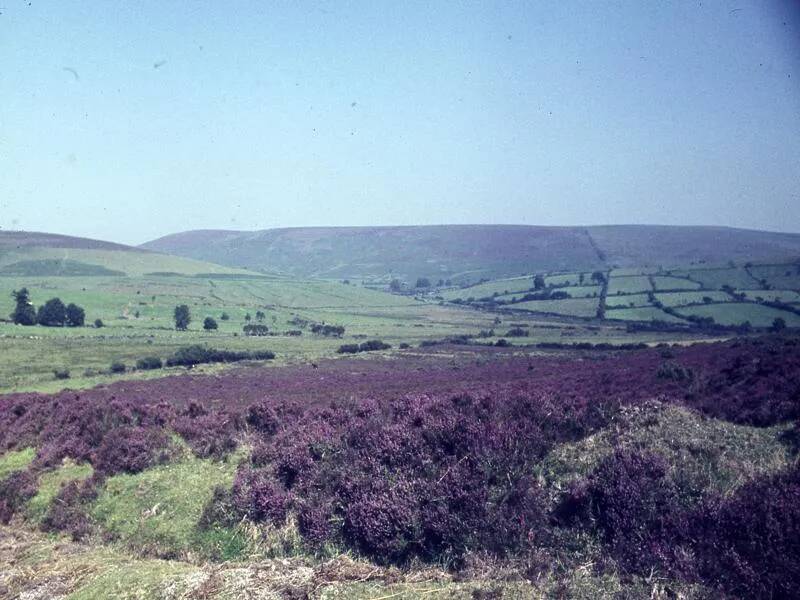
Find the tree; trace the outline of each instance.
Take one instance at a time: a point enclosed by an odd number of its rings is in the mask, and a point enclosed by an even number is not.
[[[256,320],[260,322],[264,320],[266,316],[265,313],[259,310],[256,312],[255,318],[256,316]]]
[[[218,327],[216,320],[211,317],[207,317],[204,319],[203,328],[207,331],[216,330]]]
[[[220,315],[220,319],[223,321],[226,321],[230,319],[228,313],[224,312]]]
[[[99,318],[95,320],[94,323],[95,328],[102,328],[104,325],[103,321]]]
[[[84,309],[71,302],[66,308],[66,324],[71,327],[82,327],[85,323],[85,313]]]
[[[64,326],[66,319],[66,308],[62,301],[58,298],[52,298],[39,308],[37,317],[38,323],[44,326]]]
[[[189,308],[186,304],[177,306],[176,307],[174,313],[175,326],[177,330],[184,331],[187,329],[191,321],[191,317]]]
[[[533,280],[535,290],[541,290],[545,288],[545,281],[544,277],[540,274],[536,274]]]
[[[429,279],[425,277],[419,277],[416,282],[415,287],[418,288],[427,288],[431,287],[431,283]]]
[[[395,279],[397,278],[391,280],[390,285],[390,290],[393,292],[398,292],[402,291],[402,284],[399,279]]]
[[[592,281],[597,283],[598,284],[604,284],[606,280],[604,274],[600,271],[596,271],[592,273],[591,278]]]
[[[11,293],[12,297],[15,301],[15,309],[10,316],[14,323],[26,326],[30,326],[35,325],[37,321],[35,309],[30,301],[30,297],[27,288],[22,288]]]
[[[249,313],[247,313],[244,318],[245,321],[248,322],[250,321],[252,317],[251,316]]]
[[[774,319],[772,324],[771,331],[776,332],[783,331],[786,327],[786,323],[784,319],[780,317]]]

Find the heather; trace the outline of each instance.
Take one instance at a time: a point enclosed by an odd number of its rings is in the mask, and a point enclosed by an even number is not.
[[[797,565],[796,421],[800,415],[800,348],[793,338],[770,337],[682,347],[619,350],[579,349],[517,353],[496,348],[441,346],[405,357],[349,358],[289,367],[243,367],[221,375],[182,376],[51,395],[19,394],[0,397],[0,448],[14,452],[37,449],[0,483],[4,520],[22,515],[46,482],[50,507],[35,509],[43,529],[66,531],[79,538],[99,532],[145,554],[169,557],[195,555],[222,560],[269,547],[269,553],[326,557],[347,551],[385,566],[435,565],[452,571],[470,571],[477,563],[503,565],[519,577],[535,579],[592,563],[596,572],[643,578],[653,574],[707,587],[735,597],[789,597],[799,586],[789,574]],[[74,479],[50,475],[81,466]]]

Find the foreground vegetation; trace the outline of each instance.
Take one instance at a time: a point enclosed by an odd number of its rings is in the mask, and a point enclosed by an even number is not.
[[[629,597],[794,597],[800,591],[798,442],[800,342],[789,336],[704,345],[630,350],[574,350],[532,354],[470,346],[439,346],[399,358],[335,360],[312,367],[247,368],[217,376],[184,376],[47,396],[20,394],[0,397],[0,517],[13,528],[4,532],[11,565],[36,564],[77,597],[89,597],[103,586],[133,583],[164,597],[175,597],[203,581],[212,597],[236,596],[236,581],[267,592],[306,597],[365,597],[438,593],[467,597],[595,597],[622,592]],[[18,541],[21,527],[67,533],[80,542],[65,555],[44,538]],[[15,567],[6,589],[29,590],[44,580]]]

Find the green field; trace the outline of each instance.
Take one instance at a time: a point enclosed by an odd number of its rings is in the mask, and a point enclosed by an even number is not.
[[[766,306],[752,303],[730,303],[726,304],[701,305],[678,308],[679,313],[686,316],[691,315],[714,318],[715,322],[724,325],[738,325],[748,320],[753,327],[770,327],[776,318],[783,318],[788,327],[800,327],[800,315]]]
[[[128,275],[141,276],[150,273],[164,273],[190,275],[211,273],[215,274],[242,275],[252,274],[251,271],[226,267],[202,261],[145,251],[69,248],[31,247],[17,248],[0,247],[0,276],[4,272],[35,276],[38,272],[49,276],[53,274],[53,261],[69,261],[67,265],[83,265],[85,269],[93,267],[107,270],[118,271]]]
[[[661,302],[666,306],[671,307],[681,306],[689,304],[701,304],[705,303],[705,298],[710,298],[712,302],[730,302],[731,296],[724,292],[712,290],[707,291],[662,292],[656,293],[656,299]]]
[[[701,284],[695,281],[680,277],[664,276],[653,276],[653,280],[656,290],[685,290],[697,289],[701,287]]]
[[[686,321],[669,314],[653,306],[643,306],[641,307],[607,310],[605,314],[606,319],[616,319],[628,321],[648,321],[657,320],[672,323],[685,323]]]
[[[737,293],[743,293],[747,299],[754,300],[761,298],[767,301],[778,301],[786,303],[795,303],[800,302],[800,293],[793,290],[788,290],[773,289],[769,290],[737,290]]]
[[[459,299],[465,300],[471,296],[476,299],[495,295],[493,294],[503,295],[516,292],[526,292],[533,287],[533,281],[532,277],[517,277],[519,278],[501,279],[463,288],[441,290],[438,295],[448,300]]]
[[[776,265],[756,265],[748,269],[755,279],[765,279],[768,285],[773,288],[782,289],[800,290],[800,265],[796,264],[780,264]]]
[[[649,295],[645,293],[643,294],[627,294],[611,296],[607,296],[606,301],[606,305],[607,309],[616,308],[630,308],[646,306],[650,304]]]
[[[514,309],[528,310],[530,311],[551,313],[577,317],[595,317],[598,305],[598,298],[571,298],[560,300],[545,300],[521,302],[513,305]]]
[[[748,274],[744,268],[718,268],[715,269],[677,270],[673,272],[677,275],[690,277],[693,281],[697,281],[703,289],[716,290],[721,289],[725,284],[734,288],[751,289],[758,284],[756,280]]]
[[[648,276],[629,276],[617,277],[611,276],[608,288],[608,295],[616,295],[622,293],[630,294],[644,292],[653,290]]]

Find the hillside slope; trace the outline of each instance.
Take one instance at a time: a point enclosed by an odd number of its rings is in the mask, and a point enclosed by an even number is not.
[[[142,275],[156,273],[168,273],[182,275],[215,274],[222,275],[246,275],[250,272],[197,260],[190,257],[171,256],[154,251],[99,240],[36,232],[12,231],[0,231],[0,276],[103,276]]]
[[[202,230],[173,234],[144,244],[142,248],[244,268],[276,271],[297,276],[344,278],[379,278],[398,277],[408,280],[421,276],[459,280],[504,277],[539,271],[585,270],[615,266],[678,265],[694,262],[724,263],[730,260],[792,260],[800,256],[800,234],[787,234],[717,227],[650,226],[638,225],[575,227],[553,227],[498,225],[443,225],[438,226],[289,228],[250,232],[242,231]]]

